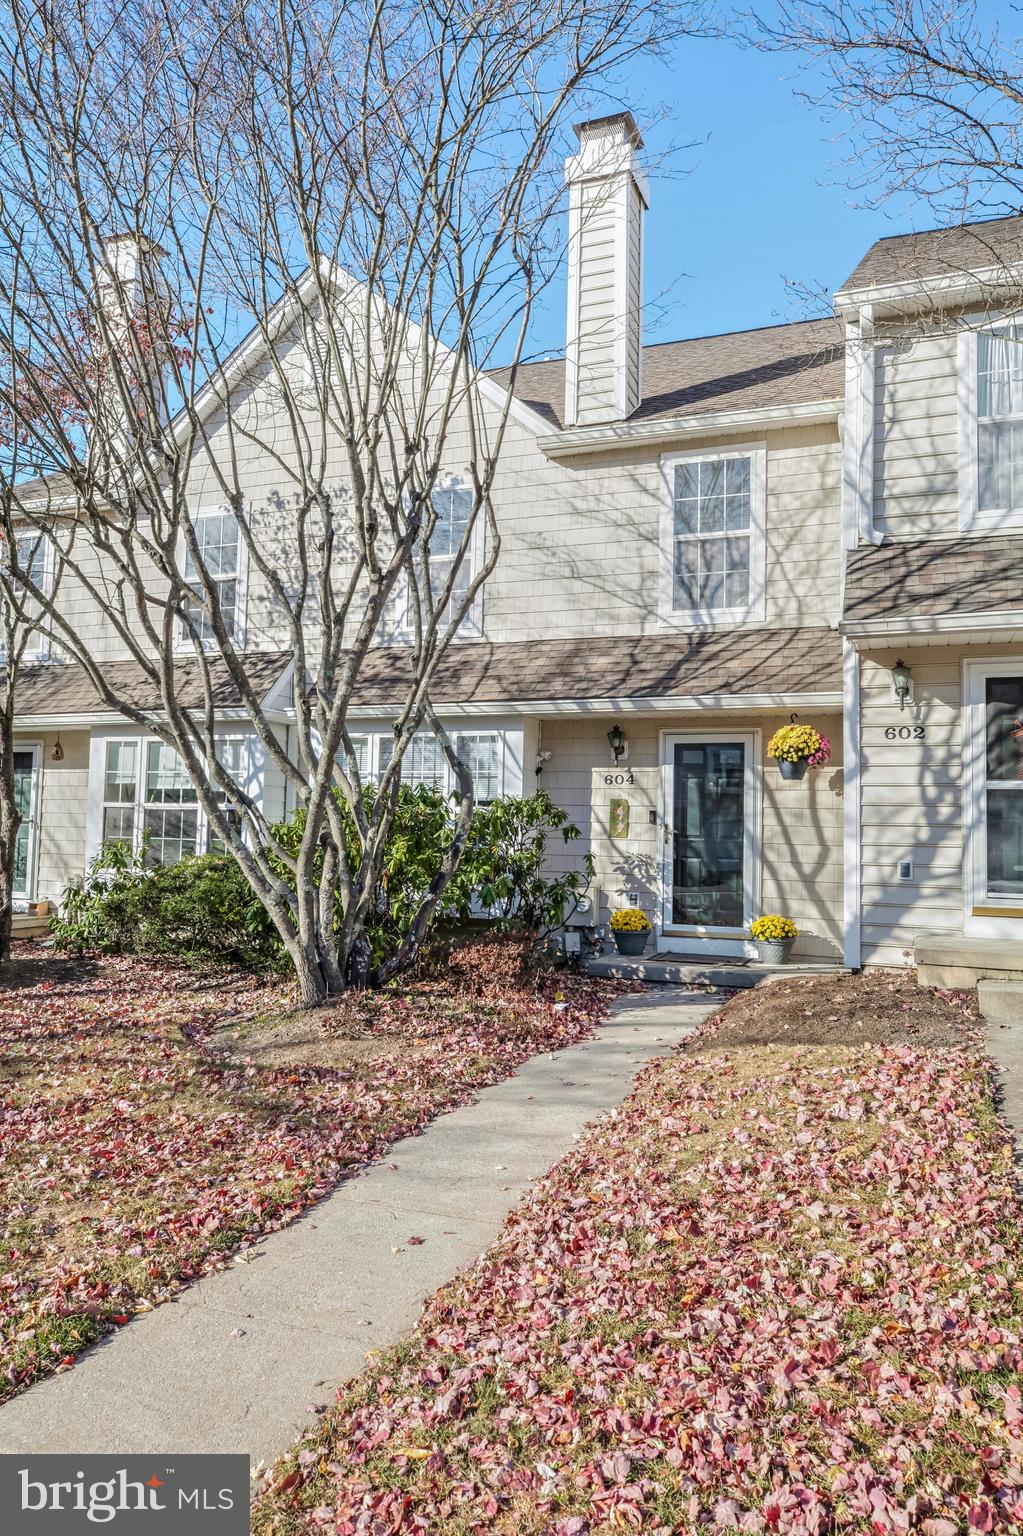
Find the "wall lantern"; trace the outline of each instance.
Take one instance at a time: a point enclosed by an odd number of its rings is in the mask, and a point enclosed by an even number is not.
[[[61,762],[64,758],[64,749],[61,743],[59,733],[58,733],[50,755],[53,762]]]
[[[621,757],[627,749],[627,737],[617,721],[606,735],[614,757],[615,766],[617,766]]]
[[[899,702],[900,711],[904,711],[907,700],[910,696],[911,684],[911,668],[899,658],[891,670],[893,690]]]

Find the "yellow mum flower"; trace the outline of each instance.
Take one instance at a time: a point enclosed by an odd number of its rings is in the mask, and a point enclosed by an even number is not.
[[[798,930],[792,919],[776,914],[768,914],[759,917],[752,922],[750,931],[754,939],[779,941],[797,938]]]
[[[646,916],[640,909],[628,908],[614,912],[610,919],[610,926],[613,931],[620,932],[637,932],[649,930],[652,926]]]

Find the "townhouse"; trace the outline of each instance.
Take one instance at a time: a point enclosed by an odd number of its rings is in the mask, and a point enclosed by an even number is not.
[[[650,916],[657,950],[738,957],[751,952],[749,924],[759,912],[784,912],[800,927],[796,958],[823,963],[908,963],[918,940],[1013,943],[1023,926],[1023,599],[1023,356],[1015,315],[1023,306],[1023,218],[878,241],[840,289],[828,318],[645,347],[642,338],[643,219],[649,198],[636,122],[625,112],[580,126],[578,151],[568,163],[569,265],[565,356],[520,367],[495,495],[502,540],[500,562],[438,676],[433,700],[471,765],[481,798],[546,788],[584,831],[557,859],[596,858],[601,921],[618,905],[640,905]],[[168,860],[205,847],[209,836],[180,765],[162,744],[104,712],[78,668],[41,644],[19,694],[17,767],[26,816],[18,850],[21,897],[54,901],[107,837],[148,837],[153,856]],[[288,731],[297,685],[273,610],[201,463],[195,477],[195,523],[221,574],[222,597],[275,722]],[[350,711],[363,770],[371,778],[385,759],[409,660],[400,622],[373,653]],[[224,758],[272,816],[290,808],[225,679],[222,694]],[[795,718],[830,738],[830,761],[787,780],[765,751],[773,731]],[[457,432],[439,498],[436,559],[457,546],[468,498]],[[247,506],[273,541],[277,468],[255,449],[242,463]],[[98,608],[81,600],[81,621],[129,689],[133,671]],[[404,764],[409,782],[444,782],[443,758],[433,736],[421,736]],[[250,375],[232,408],[269,411]],[[510,380],[497,372],[478,386],[496,410]],[[134,701],[156,710],[140,678]]]

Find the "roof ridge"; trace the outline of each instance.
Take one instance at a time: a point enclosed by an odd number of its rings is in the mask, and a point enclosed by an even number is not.
[[[719,332],[702,333],[698,335],[678,337],[655,342],[643,342],[643,351],[652,350],[660,347],[684,345],[695,342],[752,334],[759,334],[769,330],[790,329],[799,326],[838,323],[834,316],[826,314],[820,316],[747,327]],[[553,363],[563,363],[566,357],[562,353],[554,356],[520,360],[518,367],[542,366]],[[503,364],[487,372],[503,372],[511,369],[512,364]]]
[[[914,238],[919,235],[938,233],[952,233],[977,228],[996,223],[1023,220],[1023,212],[1014,214],[994,215],[986,219],[964,220],[957,224],[943,224],[920,229],[876,236],[872,244],[877,244],[893,240]]]

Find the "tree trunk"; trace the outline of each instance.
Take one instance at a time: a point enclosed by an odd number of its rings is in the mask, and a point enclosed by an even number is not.
[[[13,914],[13,892],[17,834],[22,820],[17,808],[15,793],[13,717],[11,694],[0,707],[0,966],[6,966],[10,960]]]

